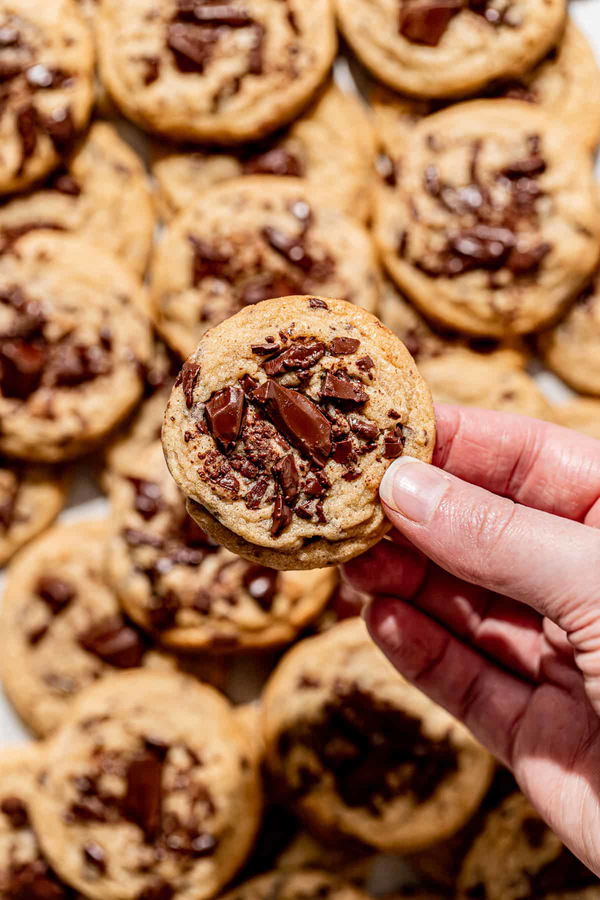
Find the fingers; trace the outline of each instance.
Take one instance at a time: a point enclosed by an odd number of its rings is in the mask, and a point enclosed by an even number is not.
[[[385,593],[405,598],[413,597],[424,580],[427,568],[427,559],[414,548],[397,546],[389,541],[381,541],[367,553],[348,562],[342,568],[342,574],[359,590],[369,594]]]
[[[476,487],[434,467],[410,458],[402,458],[391,465],[382,482],[380,492],[385,511],[394,526],[418,549],[448,572],[459,578],[531,606],[539,613],[550,618],[569,634],[598,619],[597,580],[600,569],[600,533],[584,525],[521,506]]]
[[[450,634],[445,628],[423,613],[398,599],[381,597],[373,601],[366,613],[367,623],[371,636],[398,670],[433,700],[465,723],[472,732],[491,752],[509,766],[512,759],[514,742],[534,688],[518,678],[504,671]]]
[[[434,464],[463,479],[528,506],[580,521],[591,513],[590,524],[600,525],[600,509],[593,508],[600,496],[600,443],[588,437],[554,425],[525,417],[472,408],[438,405],[436,409],[438,430]]]

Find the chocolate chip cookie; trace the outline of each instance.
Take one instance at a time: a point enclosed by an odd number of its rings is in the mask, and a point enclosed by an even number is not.
[[[231,0],[218,4],[194,0],[168,0],[158,6],[151,0],[130,0],[126,5],[117,0],[103,0],[96,17],[101,77],[113,98],[127,116],[145,128],[167,136],[205,142],[231,143],[260,137],[295,117],[326,77],[337,49],[331,0],[313,0],[308,4],[299,0]]]
[[[34,466],[24,466],[0,457],[0,566],[4,565],[18,549],[47,528],[58,514],[63,505],[66,493],[67,483],[64,473],[49,468]]]
[[[578,431],[600,440],[600,400],[583,397],[578,397],[563,405],[553,407],[553,415],[558,424]]]
[[[309,108],[289,129],[257,144],[249,144],[236,154],[229,153],[169,150],[158,152],[152,168],[157,184],[157,198],[163,218],[168,221],[175,214],[192,205],[205,189],[216,183],[241,175],[270,175],[303,178],[317,190],[327,204],[363,221],[367,219],[371,211],[372,164],[375,150],[373,128],[365,107],[356,97],[344,93],[331,82]]]
[[[587,394],[600,395],[600,273],[599,271],[580,293],[562,320],[552,328],[542,333],[538,340],[538,347],[545,364],[576,390]]]
[[[152,343],[144,292],[134,277],[114,257],[77,238],[48,231],[34,231],[17,240],[0,258],[0,452],[26,459],[56,462],[93,448],[127,413],[142,393],[143,377],[142,367],[147,363]]]
[[[344,35],[361,60],[377,78],[403,93],[425,97],[459,96],[477,91],[493,80],[517,78],[527,72],[559,40],[565,21],[566,10],[564,0],[466,0],[445,0],[399,0],[336,0],[338,18]]]
[[[167,897],[171,900],[202,900],[216,895],[231,878],[249,852],[258,825],[261,800],[257,761],[252,750],[248,751],[246,729],[239,724],[228,701],[215,690],[177,673],[133,670],[105,677],[79,696],[68,719],[48,743],[44,767],[32,806],[32,819],[45,853],[62,877],[92,900],[146,900]]]
[[[314,870],[294,871],[277,870],[257,877],[243,883],[225,895],[222,900],[271,900],[275,897],[279,900],[307,900],[307,898],[322,898],[322,900],[367,900],[368,895],[357,887],[344,881],[328,872],[312,869]]]
[[[379,291],[379,275],[374,247],[370,236],[360,224],[331,207],[320,193],[298,179],[256,176],[236,179],[204,191],[193,205],[170,224],[155,252],[152,269],[152,292],[158,327],[166,342],[184,358],[191,353],[205,331],[243,308],[272,297],[314,293],[343,298],[375,312]]]
[[[387,269],[399,286],[430,318],[468,333],[500,337],[530,332],[557,318],[568,301],[583,287],[596,265],[600,243],[600,211],[588,152],[568,139],[568,132],[554,123],[543,109],[508,100],[490,100],[459,104],[423,119],[412,131],[404,146],[400,171],[395,174],[395,184],[379,191],[376,234]]]
[[[52,869],[42,854],[37,837],[30,824],[29,807],[31,796],[36,790],[36,776],[42,761],[42,750],[38,745],[31,744],[3,750],[0,756],[0,896],[6,900],[66,900],[83,900],[81,895],[66,885]]]
[[[105,545],[108,534],[107,522],[90,522],[56,526],[31,545],[11,566],[0,612],[0,668],[4,689],[22,718],[38,735],[47,735],[58,727],[80,691],[106,673],[118,669],[150,665],[167,667],[176,665],[166,656],[153,652],[149,641],[123,618],[115,595],[104,578]]]
[[[73,233],[116,255],[138,275],[143,275],[148,260],[154,228],[154,215],[151,195],[143,165],[136,153],[120,138],[113,126],[105,122],[95,122],[74,151],[63,159],[63,163],[41,186],[0,206],[0,251],[9,247],[14,240],[29,230],[44,227]]]
[[[359,554],[378,541],[389,528],[378,500],[378,486],[390,462],[405,453],[430,462],[435,440],[435,423],[430,394],[405,346],[368,312],[344,301],[304,296],[273,299],[243,310],[206,334],[178,377],[165,415],[163,442],[170,471],[189,501],[188,508],[200,525],[218,542],[252,561],[280,569],[307,569],[332,565]]]
[[[164,644],[189,650],[196,649],[219,653],[281,645],[294,639],[299,630],[320,613],[335,587],[335,573],[330,570],[282,573],[241,559],[212,540],[185,511],[185,500],[170,475],[165,463],[161,443],[157,442],[130,462],[111,481],[113,537],[107,553],[108,574],[128,614],[144,628],[154,632]]]
[[[477,807],[489,783],[494,765],[489,755],[456,720],[402,678],[371,641],[363,621],[357,618],[341,623],[320,636],[303,641],[287,653],[267,683],[262,704],[266,757],[270,772],[302,817],[319,833],[347,835],[385,851],[407,852],[429,846],[460,829]]]
[[[94,55],[90,32],[74,0],[1,0],[0,10],[0,194],[20,189],[43,176],[57,164],[63,150],[86,124],[93,100],[92,82]]]
[[[522,794],[515,794],[507,799],[497,810],[489,815],[481,833],[475,841],[466,859],[460,875],[458,897],[462,900],[477,898],[481,900],[572,900],[599,900],[600,887],[597,877],[591,872],[564,847],[559,839],[544,823]]]

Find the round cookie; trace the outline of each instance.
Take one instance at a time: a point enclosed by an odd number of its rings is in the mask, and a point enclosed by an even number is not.
[[[254,752],[248,752],[247,730],[239,724],[228,701],[215,690],[177,673],[134,670],[106,677],[80,695],[63,727],[48,742],[43,773],[32,806],[32,818],[46,855],[65,879],[92,900],[135,900],[167,897],[171,900],[201,900],[214,896],[231,878],[249,852],[259,822],[261,801],[258,767]]]
[[[568,131],[557,127],[543,109],[508,100],[488,100],[456,105],[426,118],[416,125],[406,143],[395,186],[379,191],[376,236],[387,268],[399,287],[428,315],[451,328],[494,337],[504,337],[535,330],[552,321],[589,278],[597,262],[600,237],[600,207],[594,185],[589,154],[570,140]]]
[[[167,0],[157,7],[152,0],[130,0],[126,5],[117,0],[102,0],[96,19],[101,78],[117,104],[128,117],[147,129],[174,138],[226,144],[261,137],[296,116],[326,77],[336,52],[335,26],[330,0],[285,0],[249,0],[218,5],[195,4],[186,0]]]
[[[38,735],[46,736],[59,726],[79,693],[88,685],[110,671],[144,665],[175,666],[175,662],[152,651],[149,643],[122,616],[117,599],[104,577],[105,547],[109,532],[106,522],[92,521],[54,527],[22,553],[10,568],[0,613],[0,670],[5,690],[20,716]]]
[[[42,177],[56,165],[63,150],[87,122],[93,101],[93,72],[94,54],[90,32],[74,0],[0,0],[0,194],[20,189]]]
[[[562,406],[553,406],[553,415],[558,424],[578,431],[600,440],[600,399],[595,399],[579,397]]]
[[[494,812],[489,815],[482,831],[475,841],[465,860],[459,879],[457,897],[461,900],[476,898],[483,900],[565,900],[599,900],[600,887],[597,877],[567,850],[556,835],[548,828],[522,794],[513,794]]]
[[[375,312],[379,291],[379,275],[376,255],[371,237],[361,225],[328,206],[319,193],[298,179],[257,176],[235,179],[205,191],[195,204],[171,222],[155,251],[151,284],[157,326],[166,342],[184,358],[189,355],[205,332],[242,308],[272,297],[311,293],[344,298]]]
[[[4,565],[16,551],[49,526],[60,511],[65,501],[67,481],[63,473],[42,467],[20,465],[0,457],[0,566]]]
[[[465,3],[452,0],[435,6],[425,0],[404,0],[399,4],[393,0],[335,0],[341,31],[361,60],[379,80],[404,93],[425,97],[457,96],[474,92],[496,79],[517,78],[529,70],[558,40],[564,27],[566,12],[564,0],[512,0],[506,3],[499,0],[469,0]]]
[[[280,298],[249,307],[207,333],[177,378],[165,416],[163,443],[170,472],[188,500],[188,509],[198,522],[216,541],[248,559],[278,569],[317,568],[346,561],[376,543],[390,529],[378,499],[379,482],[392,460],[405,453],[430,462],[435,441],[435,423],[430,394],[405,346],[364,309],[342,301],[304,296]]]
[[[542,333],[538,339],[538,348],[545,364],[576,390],[586,394],[600,395],[600,271],[578,296],[563,318],[552,328]]]
[[[304,114],[285,131],[257,145],[249,145],[236,155],[195,151],[164,150],[155,159],[152,170],[157,186],[157,200],[162,217],[167,220],[192,205],[204,190],[216,183],[245,174],[302,177],[317,191],[327,205],[363,221],[369,217],[371,210],[372,165],[375,151],[375,143],[371,119],[361,101],[330,83]]]
[[[286,654],[266,685],[262,706],[267,765],[278,786],[286,792],[296,810],[318,833],[347,835],[385,851],[408,852],[424,848],[457,831],[477,808],[491,780],[493,759],[471,736],[465,727],[402,678],[371,641],[362,618],[355,618],[337,625],[324,634],[303,641]]]
[[[310,898],[323,898],[323,900],[368,900],[368,895],[357,887],[323,870],[309,869],[298,871],[288,871],[279,869],[251,879],[238,886],[223,896],[222,900],[271,900],[275,897],[279,900],[310,900]]]
[[[32,228],[47,227],[73,233],[114,254],[138,275],[143,275],[148,260],[154,229],[154,215],[151,195],[142,161],[121,138],[111,124],[96,121],[74,151],[64,159],[64,165],[52,175],[46,184],[25,195],[12,199],[0,207],[0,249],[9,247],[13,240]]]
[[[139,283],[114,257],[77,238],[48,231],[34,231],[17,240],[10,251],[0,256],[0,452],[25,459],[55,461],[75,456],[93,447],[125,416],[142,393],[143,367],[149,360],[151,340],[145,296]]]
[[[37,837],[31,826],[29,815],[29,807],[32,794],[37,790],[36,776],[43,759],[42,749],[39,745],[31,744],[4,750],[0,753],[0,896],[6,900],[82,900],[82,896],[64,884],[48,863],[42,854]]]
[[[246,562],[210,539],[186,512],[184,499],[166,467],[161,444],[157,442],[113,477],[111,492],[113,535],[107,555],[109,577],[128,614],[143,627],[154,632],[164,644],[189,650],[201,650],[219,653],[275,646],[291,642],[300,630],[321,612],[336,584],[335,572],[328,570],[282,573]]]

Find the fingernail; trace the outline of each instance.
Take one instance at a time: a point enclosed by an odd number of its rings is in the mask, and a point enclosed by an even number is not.
[[[385,473],[380,486],[380,497],[384,504],[394,511],[416,523],[423,524],[430,522],[442,498],[448,489],[449,482],[443,473],[435,467],[411,457],[403,457],[393,462]]]

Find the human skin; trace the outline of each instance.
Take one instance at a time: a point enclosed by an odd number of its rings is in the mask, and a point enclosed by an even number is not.
[[[401,673],[437,702],[463,721],[490,751],[512,770],[523,791],[567,846],[600,876],[600,476],[600,442],[560,427],[524,417],[468,408],[441,406],[437,408],[438,438],[432,466],[403,457],[388,469],[379,492],[387,514],[394,526],[393,536],[344,566],[344,578],[373,597],[364,614],[372,637]]]

